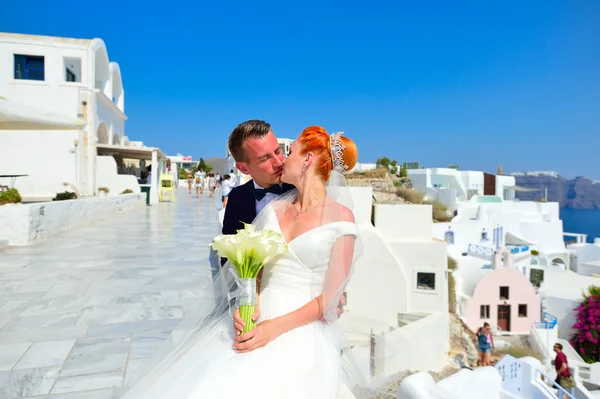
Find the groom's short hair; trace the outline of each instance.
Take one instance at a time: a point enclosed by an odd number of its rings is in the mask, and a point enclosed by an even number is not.
[[[231,133],[228,140],[228,148],[236,162],[247,162],[248,160],[244,148],[245,141],[249,138],[260,138],[268,134],[271,130],[270,124],[261,120],[249,120],[239,124]]]

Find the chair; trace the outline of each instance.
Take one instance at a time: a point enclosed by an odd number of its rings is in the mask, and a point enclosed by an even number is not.
[[[175,202],[173,175],[167,173],[167,174],[160,174],[159,191],[159,201],[163,203],[163,195],[165,192],[168,193],[170,192],[170,202]]]

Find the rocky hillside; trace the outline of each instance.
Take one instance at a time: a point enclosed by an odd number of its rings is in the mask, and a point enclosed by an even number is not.
[[[600,209],[600,182],[581,177],[569,180],[555,173],[549,172],[531,172],[529,173],[515,173],[516,183],[518,186],[530,188],[541,188],[542,190],[535,192],[517,192],[517,198],[521,200],[534,200],[541,201],[544,195],[544,188],[548,188],[548,201],[555,201],[560,203],[561,208],[584,209]]]

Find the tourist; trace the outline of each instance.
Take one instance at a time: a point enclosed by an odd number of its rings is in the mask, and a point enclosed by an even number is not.
[[[191,196],[192,192],[192,188],[194,181],[194,177],[191,172],[188,172],[187,178],[189,193]]]
[[[206,174],[202,168],[200,168],[195,174],[195,182],[196,194],[196,198],[199,198],[199,194],[203,194]]]
[[[152,167],[151,165],[147,167],[147,175],[146,179],[147,183],[145,184],[151,184],[152,182]]]
[[[235,174],[233,169],[231,169],[230,173],[230,177],[234,188],[235,187],[236,187],[238,183],[237,176]]]
[[[227,206],[228,198],[229,194],[233,188],[232,182],[229,174],[225,174],[223,177],[221,190],[222,194],[223,209]]]
[[[216,179],[214,173],[210,172],[208,176],[210,176],[208,178],[209,194],[210,198],[213,198],[216,187]]]
[[[479,353],[478,366],[491,366],[491,352],[495,349],[494,344],[493,337],[489,323],[485,322],[483,326],[477,332],[475,341],[478,345]]]
[[[553,348],[556,353],[556,357],[554,361],[554,365],[556,370],[557,376],[555,382],[564,389],[572,395],[572,388],[576,386],[574,379],[572,376],[568,367],[568,362],[566,356],[562,351],[563,347],[561,343],[556,343]],[[563,394],[563,399],[567,399],[566,394]]]
[[[222,179],[221,175],[218,172],[215,177],[216,181],[216,188],[218,189],[220,187]]]

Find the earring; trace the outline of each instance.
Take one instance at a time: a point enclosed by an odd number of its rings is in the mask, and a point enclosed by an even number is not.
[[[306,172],[307,168],[305,167],[303,167],[302,170],[303,173]]]

